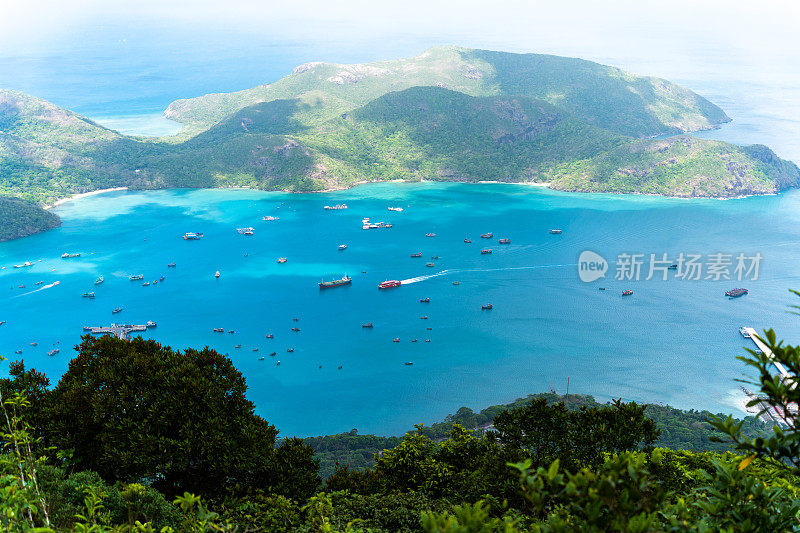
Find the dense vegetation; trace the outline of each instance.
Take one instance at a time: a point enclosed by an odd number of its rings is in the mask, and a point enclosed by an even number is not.
[[[176,187],[244,187],[302,192],[346,187],[363,181],[404,180],[547,182],[554,188],[572,191],[727,197],[775,192],[800,185],[800,170],[763,146],[744,147],[684,136],[652,140],[651,136],[707,129],[729,120],[719,108],[688,90],[661,79],[638,77],[618,69],[576,59],[530,54],[513,54],[447,47],[435,48],[415,58],[361,65],[307,64],[273,84],[228,94],[215,94],[171,104],[166,114],[186,124],[180,136],[158,139],[126,137],[43,100],[14,91],[0,90],[0,195],[15,196],[43,205],[72,194],[110,187],[151,188]]]
[[[252,410],[244,379],[228,358],[209,349],[176,351],[150,340],[85,337],[62,379],[52,388],[45,376],[19,362],[10,364],[9,377],[0,380],[0,442],[0,526],[5,531],[153,532],[258,531],[334,532],[398,531],[455,532],[662,531],[796,531],[800,514],[800,428],[792,415],[771,431],[754,422],[617,401],[600,406],[589,396],[538,395],[476,413],[464,407],[443,422],[388,441],[368,436],[370,446],[382,448],[370,466],[359,469],[340,463],[323,483],[314,448],[337,452],[336,445],[358,437],[355,433],[329,438],[276,440],[277,430]],[[763,338],[792,377],[782,380],[772,374],[772,363],[763,353],[752,351],[742,360],[757,370],[762,399],[789,414],[800,399],[796,384],[800,370],[800,347],[783,345],[770,330]],[[704,444],[711,434],[723,451],[688,451],[657,447],[660,440]],[[486,430],[476,434],[457,422]]]
[[[0,242],[26,236],[57,227],[61,224],[60,219],[54,214],[30,202],[17,198],[0,196]]]

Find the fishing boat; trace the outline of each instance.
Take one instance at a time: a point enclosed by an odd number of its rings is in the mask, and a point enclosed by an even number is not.
[[[36,342],[30,342],[29,345],[33,347],[39,346],[38,345],[38,343]]]
[[[278,355],[276,354],[278,353],[274,351],[268,355],[271,357]]]
[[[146,327],[149,328],[153,328],[157,327],[157,323],[154,321],[147,321],[146,323]]]
[[[418,339],[412,339],[411,342],[414,343],[418,342]]]
[[[220,271],[217,270],[214,275],[215,278],[219,278],[220,276]]]
[[[265,221],[275,221],[279,220],[279,217],[271,216],[263,216],[262,220]]]
[[[23,284],[21,285],[19,285],[18,288],[24,288],[27,286]]]
[[[82,294],[83,299],[84,298],[88,298],[93,299],[95,298],[95,293],[93,292],[86,292]]]
[[[63,253],[61,256],[62,259],[73,258],[81,257],[79,256],[82,254],[78,253]]]
[[[430,298],[428,297],[426,297],[419,300],[422,303],[428,303],[430,302]]]
[[[235,330],[229,330],[228,333],[230,334],[234,334],[235,332]]]
[[[402,283],[398,280],[388,280],[380,283],[378,287],[380,289],[385,289],[399,287]]]
[[[23,352],[20,348],[19,350],[15,350],[14,354],[15,353],[16,354],[22,354]]]
[[[204,234],[199,232],[188,232],[183,235],[183,239],[186,240],[201,240]]]
[[[37,286],[44,284],[44,281],[39,281],[34,284]]]
[[[158,283],[160,281],[158,280],[153,280],[152,283],[154,285]]]
[[[224,328],[212,328],[213,332],[222,333],[224,333]]]
[[[60,352],[60,350],[58,349],[54,349],[47,352],[48,357],[49,356],[54,356]]]
[[[246,227],[242,228],[237,228],[237,232],[242,235],[246,235],[250,236],[254,235],[254,231],[255,231],[253,227]]]
[[[112,310],[112,314],[117,314],[121,312],[122,312],[123,308],[119,307]]]
[[[730,298],[736,298],[748,294],[748,290],[744,288],[735,288],[725,292],[725,295],[729,297]]]
[[[426,263],[426,267],[434,267],[435,265],[435,264],[431,262],[427,262],[429,263]]]
[[[402,212],[404,208],[400,207],[388,207],[387,209],[390,211],[398,212]]]
[[[455,281],[451,284],[456,285],[460,285],[460,281]]]
[[[411,366],[415,363],[411,362],[405,362],[404,365],[407,366]]]
[[[467,238],[465,238],[464,241],[464,243],[472,243],[472,240]]]
[[[422,257],[422,253],[421,252],[411,253],[410,256],[412,258],[417,258]]]
[[[292,326],[291,331],[295,332],[299,332],[301,331],[300,328],[294,327],[293,328]]]
[[[171,263],[167,264],[167,267],[170,268],[174,268],[176,267],[176,263],[172,262],[174,263]]]
[[[287,258],[285,257],[281,257],[277,259],[277,263],[282,264],[287,262]]]
[[[425,237],[433,238],[431,237],[436,237],[436,234],[434,233],[427,233],[426,232]]]
[[[345,274],[342,278],[329,281],[322,281],[318,284],[320,289],[324,289],[342,286],[351,284],[352,278]]]
[[[627,289],[622,291],[622,296],[628,296],[633,294],[633,290],[629,289]]]
[[[488,239],[492,238],[493,236],[493,234],[491,233],[483,233],[485,234],[481,234],[481,238]]]
[[[135,275],[130,275],[129,278],[130,281],[136,281],[144,279],[142,274],[137,274]]]
[[[743,326],[739,328],[739,331],[742,336],[746,338],[751,338],[751,336],[746,327]]]
[[[499,239],[498,243],[501,244],[510,244],[511,242],[512,241],[508,238],[501,238],[503,239]]]
[[[369,322],[371,323],[362,324],[362,328],[374,328],[373,323]]]
[[[104,278],[101,274],[94,282],[95,285],[98,285],[103,283],[104,282]]]
[[[490,249],[482,249],[480,253],[483,254],[492,254],[492,250]]]
[[[425,320],[429,319],[428,318],[428,316],[421,316],[420,319]]]
[[[324,206],[324,210],[341,210],[348,209],[348,206],[345,204],[337,204],[332,206],[327,206],[329,205]]]
[[[341,244],[338,246],[338,250],[340,251],[344,251],[343,250],[347,249],[347,245],[345,244]]]
[[[491,310],[493,309],[493,305],[491,304],[485,304],[481,306],[482,311],[483,310]]]
[[[243,346],[241,345],[235,345],[234,347],[235,349],[239,349]]]
[[[34,263],[29,261],[27,261],[20,265],[14,265],[14,268],[22,268],[29,267],[34,265]]]
[[[165,280],[165,276],[163,275],[161,275],[159,279],[159,281],[163,282]]]
[[[400,341],[400,339],[398,338],[393,338],[392,341],[396,343],[399,343]]]
[[[146,283],[145,281],[142,285],[143,287],[146,286],[150,286],[151,284],[148,280]]]
[[[262,356],[257,359],[260,361],[262,361],[266,359]]]
[[[560,229],[550,229],[549,232],[551,234],[561,234],[562,232],[562,230]]]
[[[436,260],[440,259],[439,258],[439,256],[437,255],[435,255],[431,257],[431,259]]]
[[[259,350],[259,348],[253,348],[252,351],[254,352],[258,352]]]
[[[294,352],[294,348],[287,348],[287,353],[292,353]]]

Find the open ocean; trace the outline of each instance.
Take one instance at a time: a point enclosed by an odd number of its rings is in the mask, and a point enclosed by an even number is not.
[[[247,378],[250,396],[259,412],[286,435],[312,435],[347,431],[399,433],[418,423],[434,423],[464,404],[476,409],[551,389],[589,394],[741,414],[738,383],[745,366],[734,358],[748,342],[738,334],[738,326],[775,327],[782,337],[797,341],[800,319],[787,313],[791,288],[800,288],[796,251],[800,242],[800,192],[725,201],[557,193],[523,185],[394,184],[368,185],[330,194],[296,195],[237,190],[120,192],[79,199],[56,208],[64,227],[0,246],[0,345],[0,352],[45,372],[55,382],[65,370],[83,324],[159,322],[147,335],[176,348],[210,346],[229,354]],[[155,28],[99,26],[65,46],[43,50],[0,52],[0,86],[38,95],[128,134],[151,135],[173,134],[179,127],[159,114],[173,99],[237,90],[276,80],[307,60],[358,62],[415,55],[433,45],[455,43],[471,46],[524,51],[492,42],[446,37],[315,43],[192,32],[162,32]],[[772,76],[729,60],[726,49],[699,46],[692,61],[658,56],[646,47],[618,47],[623,53],[564,43],[525,50],[580,56],[682,83],[722,106],[735,122],[705,135],[739,143],[764,143],[783,157],[800,162],[800,73],[776,67]],[[762,253],[763,259],[758,281],[613,281],[613,260],[618,253]],[[593,250],[612,262],[609,279],[589,284],[579,281],[576,263],[582,250]],[[316,282],[348,273],[354,284],[321,292]],[[392,229],[362,231],[360,221],[365,216],[394,223]],[[165,274],[165,282],[146,288],[126,277],[137,272],[150,281]],[[389,291],[377,290],[380,280],[420,280]],[[733,301],[723,291],[738,285],[748,286],[751,294]],[[491,255],[478,254],[486,231],[494,232]],[[185,231],[203,231],[207,237],[194,243],[180,239]],[[345,202],[350,210],[325,212],[322,205]],[[236,234],[240,226],[256,227],[252,238]],[[60,284],[34,293],[37,281]],[[61,260],[62,252],[81,252],[81,258]],[[236,330],[234,334],[213,334],[213,326]],[[27,259],[37,263],[29,269],[12,268]],[[98,292],[95,301],[80,298],[88,289]],[[102,273],[107,281],[96,288],[91,282]],[[629,286],[636,294],[622,299],[620,291]],[[262,215],[280,216],[279,222],[262,222]],[[53,358],[44,354],[55,345],[62,351]],[[511,237],[512,245],[497,245],[498,237]],[[406,208],[401,214],[387,211],[392,204]],[[564,228],[561,236],[548,234],[551,227]],[[495,309],[482,312],[480,305],[491,302]],[[424,266],[436,254],[435,267]]]

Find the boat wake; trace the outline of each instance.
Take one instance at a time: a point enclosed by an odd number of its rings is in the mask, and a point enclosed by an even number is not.
[[[401,284],[404,285],[416,283],[444,275],[458,273],[481,272],[509,271],[522,270],[532,270],[554,268],[575,267],[578,263],[572,263],[568,264],[536,265],[530,266],[477,269],[448,269],[433,274],[420,276],[403,280],[401,280]]]
[[[60,284],[60,281],[56,281],[54,282],[43,286],[36,289],[23,294],[19,294],[13,298],[17,298],[29,295],[47,289],[51,288]]]

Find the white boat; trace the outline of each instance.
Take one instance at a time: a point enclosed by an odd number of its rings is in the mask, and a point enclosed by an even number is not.
[[[219,278],[220,276],[220,271],[217,270],[215,273],[215,278]]]
[[[237,232],[242,235],[254,235],[254,228],[250,227],[246,227],[244,228],[237,228]]]
[[[80,257],[81,254],[79,253],[63,253],[61,256],[62,259],[73,258]]]
[[[20,268],[29,267],[34,265],[34,263],[29,261],[27,261],[20,265],[14,265],[14,268]]]
[[[347,247],[347,245],[345,244],[341,244],[338,246],[338,250],[345,250]]]
[[[403,211],[403,208],[401,207],[388,207],[389,212],[390,211],[401,212]]]
[[[742,336],[746,338],[751,338],[751,336],[746,327],[743,326],[739,328],[739,331]]]
[[[101,284],[104,282],[104,278],[101,274],[95,281],[94,284],[97,285]]]
[[[129,278],[130,281],[134,281],[143,280],[143,274],[137,274],[135,275],[130,275]]]

